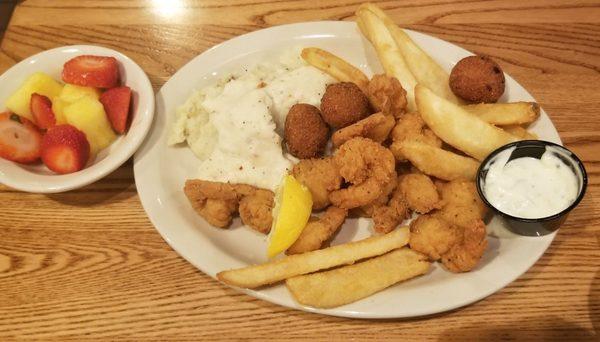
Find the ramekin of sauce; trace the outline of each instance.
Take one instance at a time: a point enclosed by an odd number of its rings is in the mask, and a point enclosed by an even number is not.
[[[493,152],[482,162],[477,174],[477,189],[481,198],[492,210],[505,218],[511,231],[524,236],[539,236],[548,234],[558,229],[567,217],[570,211],[577,206],[584,196],[587,185],[587,175],[583,164],[577,156],[566,148],[550,142],[537,140],[525,140],[504,145]]]

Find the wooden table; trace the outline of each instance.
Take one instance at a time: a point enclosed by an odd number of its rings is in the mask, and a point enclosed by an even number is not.
[[[291,310],[246,296],[219,284],[182,259],[161,238],[147,218],[136,193],[131,161],[97,183],[75,191],[53,195],[26,194],[0,186],[0,341],[12,337],[113,339],[120,336],[139,339],[292,339],[438,339],[442,340],[503,339],[596,339],[600,331],[600,67],[600,1],[464,1],[416,0],[380,2],[401,25],[445,39],[472,51],[492,55],[508,73],[529,90],[550,115],[566,145],[584,159],[590,179],[587,195],[560,231],[551,247],[535,266],[508,287],[475,304],[454,311],[420,319],[372,321],[335,318]],[[19,2],[1,44],[0,72],[32,54],[58,46],[81,43],[102,45],[117,49],[134,59],[147,72],[156,90],[186,62],[215,44],[247,32],[284,23],[317,20],[352,20],[358,1],[269,1],[257,0],[213,1],[32,0]]]

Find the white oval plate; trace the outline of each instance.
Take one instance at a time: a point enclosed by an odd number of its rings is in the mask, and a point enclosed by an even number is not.
[[[23,191],[39,193],[54,193],[67,191],[87,185],[100,179],[116,169],[130,158],[142,143],[150,128],[153,119],[155,102],[153,89],[145,72],[130,58],[119,52],[105,47],[86,45],[76,45],[56,48],[39,53],[24,60],[15,65],[0,76],[0,112],[5,110],[4,102],[23,82],[26,78],[35,72],[44,72],[61,82],[61,74],[64,63],[70,59],[79,55],[98,55],[115,57],[119,63],[121,83],[128,86],[132,89],[132,107],[131,111],[132,119],[129,129],[126,134],[120,136],[108,147],[99,152],[95,159],[82,170],[71,174],[59,175],[49,170],[42,164],[27,165],[16,163],[0,158],[0,182],[10,187]]]
[[[240,225],[239,220],[227,230],[212,227],[195,213],[182,191],[185,180],[194,177],[199,163],[188,147],[180,148],[168,147],[166,143],[168,129],[174,117],[176,108],[183,103],[193,90],[206,86],[242,66],[251,66],[262,60],[278,55],[287,48],[297,46],[317,46],[337,54],[360,68],[369,75],[382,71],[374,51],[361,36],[353,22],[311,22],[273,27],[240,36],[214,47],[195,58],[176,73],[157,94],[157,115],[149,138],[134,157],[134,170],[137,187],[143,206],[155,227],[168,243],[188,261],[213,278],[220,271],[266,261],[266,237]],[[453,309],[480,300],[504,287],[530,268],[541,256],[554,238],[554,234],[535,238],[517,236],[507,232],[497,217],[489,225],[489,245],[478,267],[472,272],[461,274],[451,274],[436,264],[427,275],[396,285],[366,299],[334,309],[322,310],[302,306],[296,303],[282,284],[258,290],[241,290],[249,295],[288,307],[335,316],[370,318],[393,318],[426,315]],[[462,48],[425,34],[409,31],[410,36],[448,70],[460,59],[472,54]],[[337,244],[370,236],[368,219],[348,219],[332,244]],[[543,139],[560,143],[559,137],[547,115],[543,111],[541,117],[533,126],[533,130]],[[505,95],[501,101],[535,100],[514,80],[507,75]]]

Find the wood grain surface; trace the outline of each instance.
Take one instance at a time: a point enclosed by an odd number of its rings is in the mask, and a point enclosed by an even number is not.
[[[97,183],[75,191],[53,195],[26,194],[0,186],[0,340],[19,339],[127,339],[191,340],[228,339],[395,340],[399,339],[456,341],[471,340],[598,340],[600,325],[600,1],[476,1],[413,0],[379,2],[403,26],[437,36],[470,50],[491,55],[538,100],[551,117],[565,144],[584,160],[590,179],[587,195],[566,222],[548,251],[531,269],[511,285],[481,301],[455,311],[417,319],[373,321],[336,318],[290,310],[244,295],[225,287],[188,264],[163,241],[145,215],[136,192],[131,161]],[[211,46],[241,34],[269,26],[310,20],[353,20],[353,12],[361,1],[345,0],[319,1],[249,0],[213,1],[87,0],[29,0],[18,4],[0,46],[0,73],[30,55],[57,46],[82,43],[104,45],[124,52],[144,68],[157,90],[178,68]]]

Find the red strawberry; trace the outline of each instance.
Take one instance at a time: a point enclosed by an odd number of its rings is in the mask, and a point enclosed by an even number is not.
[[[113,57],[82,55],[65,62],[62,73],[62,78],[64,82],[82,86],[102,88],[111,88],[118,85],[119,77],[118,65],[117,60]]]
[[[39,159],[42,139],[42,135],[34,124],[30,121],[15,114],[6,112],[0,114],[0,157],[13,161],[21,163],[32,163]]]
[[[34,121],[39,128],[46,129],[50,128],[56,124],[56,120],[55,115],[52,110],[52,103],[48,97],[35,93],[31,94],[30,107],[33,117]]]
[[[78,171],[84,168],[88,160],[90,153],[90,146],[85,134],[73,126],[67,124],[51,127],[43,137],[41,151],[41,158],[45,165],[51,170],[57,173],[62,174],[70,173]]]
[[[113,88],[106,91],[100,96],[100,102],[102,103],[113,128],[118,134],[124,134],[127,128],[129,109],[131,97],[131,89],[125,85],[121,87]]]

